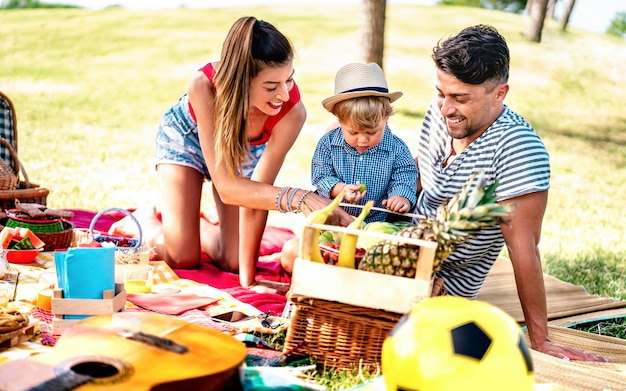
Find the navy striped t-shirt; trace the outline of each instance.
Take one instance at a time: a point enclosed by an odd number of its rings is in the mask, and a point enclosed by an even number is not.
[[[417,152],[420,178],[423,189],[418,197],[416,213],[431,216],[435,216],[437,207],[454,196],[475,172],[485,170],[489,185],[498,179],[497,198],[501,201],[531,193],[550,189],[550,172],[549,155],[542,141],[532,127],[519,115],[507,107],[490,127],[447,165],[443,167],[446,157],[450,154],[451,138],[448,134],[445,121],[437,105],[433,102],[426,113],[422,126]],[[471,239],[460,247],[445,260],[438,276],[444,278],[446,287],[451,295],[475,298],[493,264],[502,250],[504,243],[500,225],[481,230],[475,239]]]

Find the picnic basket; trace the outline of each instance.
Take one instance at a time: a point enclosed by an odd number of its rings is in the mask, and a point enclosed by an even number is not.
[[[126,264],[148,263],[150,258],[150,251],[143,242],[141,226],[132,213],[125,209],[113,207],[98,212],[92,219],[88,230],[75,230],[76,235],[75,244],[78,245],[89,242],[93,240],[100,242],[108,242],[115,244],[115,263],[119,265]],[[97,222],[101,217],[110,212],[120,212],[129,217],[138,228],[138,238],[129,238],[112,235],[108,235],[95,229]]]
[[[11,165],[4,160],[0,160],[0,190],[12,190],[16,188],[19,181],[18,174],[19,165],[17,157],[15,151],[7,140],[3,138],[0,138],[0,144],[6,148],[10,153],[11,158],[14,163],[15,164]]]
[[[30,182],[25,170],[18,157],[18,145],[17,122],[15,108],[10,99],[0,91],[0,137],[3,141],[0,142],[0,164],[6,171],[4,175],[8,178],[9,182],[3,186],[0,185],[0,210],[4,210],[14,208],[16,199],[23,202],[30,203],[37,203],[42,205],[46,205],[47,197],[49,193],[48,189],[41,187],[37,184]],[[18,179],[21,171],[24,180]],[[14,185],[10,185],[12,181],[16,181]],[[14,177],[9,174],[13,173]]]
[[[288,294],[289,306],[291,306],[290,322],[285,339],[284,352],[308,355],[320,366],[348,369],[361,365],[375,366],[380,365],[382,344],[391,330],[402,317],[409,312],[414,304],[430,296],[433,278],[432,268],[438,243],[393,235],[320,224],[305,223],[301,242],[301,257],[295,258],[291,288]],[[316,229],[370,236],[420,246],[416,278],[407,278],[341,267],[311,261],[312,239],[316,233]]]

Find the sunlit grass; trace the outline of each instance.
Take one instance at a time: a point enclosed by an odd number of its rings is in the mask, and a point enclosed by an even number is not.
[[[623,316],[618,318],[606,319],[583,323],[572,326],[575,329],[599,335],[626,339],[626,320]]]

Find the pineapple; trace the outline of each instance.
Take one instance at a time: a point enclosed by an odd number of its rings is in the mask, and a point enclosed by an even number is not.
[[[459,193],[438,208],[436,216],[421,220],[415,226],[407,226],[395,234],[403,237],[437,242],[438,245],[433,266],[433,273],[440,270],[442,262],[455,250],[457,246],[474,236],[481,229],[495,224],[512,211],[512,204],[497,204],[495,192],[498,185],[497,181],[489,186],[485,186],[484,172],[479,172],[471,176]],[[363,257],[359,265],[359,269],[369,271],[413,278],[416,273],[417,261],[420,247],[402,242],[390,240],[382,240],[369,249]]]

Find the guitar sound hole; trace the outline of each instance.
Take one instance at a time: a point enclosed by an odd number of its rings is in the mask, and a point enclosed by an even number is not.
[[[116,358],[103,356],[84,356],[82,357],[76,357],[66,361],[57,367],[54,371],[58,374],[69,371],[82,375],[88,376],[92,378],[91,384],[101,385],[110,384],[114,384],[122,382],[130,378],[134,373],[134,368],[122,360]]]
[[[106,363],[100,362],[85,362],[77,364],[71,367],[71,370],[79,374],[90,376],[97,379],[111,377],[117,375],[120,371],[114,366]]]

